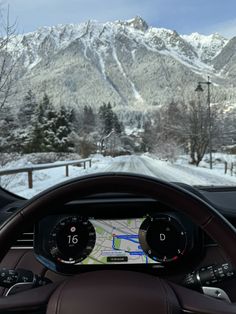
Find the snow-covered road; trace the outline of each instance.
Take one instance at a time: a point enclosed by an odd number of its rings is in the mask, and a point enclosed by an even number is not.
[[[173,182],[183,182],[192,185],[236,185],[236,178],[223,174],[223,170],[220,174],[219,170],[213,170],[202,168],[198,168],[188,165],[177,165],[156,159],[151,158],[147,156],[123,156],[115,158],[114,159],[113,163],[109,164],[102,169],[98,169],[101,171],[122,171],[140,173],[156,177],[165,180]]]
[[[236,176],[225,175],[222,168],[218,169],[215,167],[211,170],[207,168],[197,168],[188,164],[187,162],[174,164],[157,159],[152,156],[143,155],[141,156],[133,155],[129,156],[109,157],[104,157],[100,155],[93,156],[92,168],[83,169],[82,167],[69,166],[70,177],[65,177],[65,171],[64,167],[35,171],[33,174],[33,189],[28,189],[27,183],[28,181],[26,173],[18,174],[11,177],[10,176],[0,177],[2,186],[17,194],[27,198],[31,197],[49,187],[72,178],[92,173],[105,172],[130,172],[143,174],[156,177],[171,182],[182,182],[191,185],[201,185],[205,186],[216,185],[221,185],[236,186]],[[7,166],[17,168],[19,165],[23,166],[19,160]]]

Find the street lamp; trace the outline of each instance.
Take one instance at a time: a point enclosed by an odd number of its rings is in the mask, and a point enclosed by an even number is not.
[[[197,92],[202,92],[205,90],[202,88],[202,84],[206,84],[207,86],[207,96],[208,114],[208,121],[209,119],[208,128],[209,143],[209,147],[210,165],[210,169],[212,169],[212,121],[211,112],[211,108],[210,99],[211,101],[210,94],[210,86],[212,83],[210,82],[210,78],[208,75],[208,81],[198,82],[197,88],[194,90]]]

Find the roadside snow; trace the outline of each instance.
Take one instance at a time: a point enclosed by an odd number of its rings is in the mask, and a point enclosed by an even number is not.
[[[105,172],[130,172],[143,174],[156,177],[165,180],[173,182],[182,182],[191,185],[201,185],[205,186],[214,185],[221,185],[236,186],[236,176],[225,175],[222,163],[214,164],[214,169],[210,170],[208,164],[203,162],[202,165],[209,168],[199,168],[188,164],[187,157],[183,156],[174,164],[161,160],[149,155],[145,154],[141,156],[132,155],[128,156],[121,156],[113,158],[108,156],[104,157],[100,155],[94,155],[92,158],[92,168],[83,169],[83,167],[69,166],[69,177],[65,177],[65,167],[55,168],[44,170],[33,171],[33,189],[28,189],[27,183],[28,181],[27,174],[25,173],[9,176],[4,176],[0,177],[0,184],[7,189],[26,198],[29,198],[54,185],[72,178],[92,173]],[[4,166],[5,169],[28,166],[27,158],[23,157],[17,161],[13,161]],[[217,157],[223,159],[223,155]]]
[[[56,184],[70,179],[76,177],[88,174],[90,173],[103,171],[102,169],[106,166],[113,162],[111,157],[105,157],[97,155],[93,157],[93,163],[91,168],[86,168],[74,166],[69,166],[69,177],[65,177],[65,167],[61,167],[49,169],[34,171],[33,174],[33,188],[31,189],[28,188],[28,178],[27,173],[20,173],[15,175],[5,176],[0,177],[0,185],[4,188],[14,193],[26,198],[29,198],[50,187]],[[28,162],[26,157],[24,157],[17,161],[13,161],[4,166],[5,167],[1,169],[10,169],[14,168],[26,167],[32,165],[32,163]],[[56,165],[60,162],[55,162]]]
[[[153,174],[160,178],[168,181],[177,182],[182,182],[191,185],[195,185],[212,186],[210,185],[219,186],[236,186],[236,176],[231,176],[227,173],[225,176],[223,168],[215,168],[211,170],[209,168],[209,164],[207,165],[207,169],[183,163],[179,163],[173,164],[169,162],[163,161],[146,156],[143,156],[142,158],[144,162]]]

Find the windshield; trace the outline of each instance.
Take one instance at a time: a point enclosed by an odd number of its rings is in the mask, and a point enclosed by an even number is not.
[[[172,182],[180,182],[195,186],[236,186],[236,180],[236,67],[236,24],[234,14],[236,7],[235,0],[227,0],[227,6],[220,0],[211,1],[167,0],[130,1],[84,0],[75,1],[57,0],[46,1],[42,0],[26,1],[7,0],[0,7],[0,185],[7,190],[28,198],[57,183],[86,174],[110,171],[133,172],[152,176]]]

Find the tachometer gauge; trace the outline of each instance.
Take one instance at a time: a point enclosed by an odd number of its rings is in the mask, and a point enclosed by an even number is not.
[[[94,247],[96,239],[96,234],[95,230],[93,226],[88,220],[75,216],[71,216],[63,219],[55,225],[50,234],[49,241],[49,250],[52,257],[58,262],[66,264],[73,264],[78,263],[85,259],[92,251]]]
[[[164,263],[174,261],[179,259],[185,253],[187,245],[187,238],[185,229],[177,219],[165,214],[154,217],[149,217],[144,220],[140,227],[139,234],[139,240],[142,248],[145,253],[151,258],[156,261]]]

